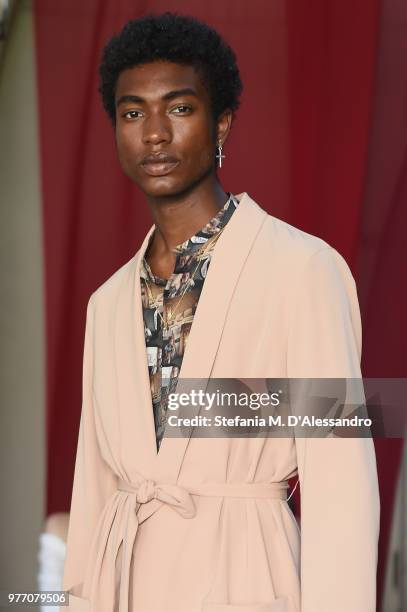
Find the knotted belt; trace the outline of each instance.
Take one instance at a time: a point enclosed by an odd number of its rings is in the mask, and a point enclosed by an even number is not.
[[[139,524],[154,513],[162,504],[166,504],[185,518],[192,518],[197,513],[192,495],[220,497],[253,498],[275,498],[285,500],[288,486],[288,481],[268,483],[208,483],[197,486],[182,487],[174,484],[157,483],[150,479],[143,480],[137,485],[118,479],[118,490],[127,496],[127,509],[125,530],[123,540],[123,550],[120,587],[119,612],[128,612],[130,570],[132,553]]]

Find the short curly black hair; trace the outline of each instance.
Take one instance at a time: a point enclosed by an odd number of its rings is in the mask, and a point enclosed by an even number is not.
[[[243,87],[236,61],[236,55],[229,45],[225,42],[215,29],[193,17],[167,12],[157,15],[151,13],[140,18],[128,21],[119,34],[113,36],[104,47],[99,68],[100,81],[98,90],[101,95],[104,107],[114,127],[116,122],[115,99],[115,90],[119,75],[125,69],[156,60],[165,60],[195,66],[209,92],[213,117],[215,122],[225,109],[231,109],[233,117],[240,103],[239,98]]]

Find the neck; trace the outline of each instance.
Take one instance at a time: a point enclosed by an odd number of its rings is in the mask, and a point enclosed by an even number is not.
[[[154,198],[148,198],[148,203],[156,228],[152,242],[146,254],[147,261],[158,262],[167,260],[172,264],[174,259],[173,248],[188,239],[208,223],[224,205],[228,197],[216,177],[210,177],[212,181],[205,181],[201,183],[192,190],[188,192],[174,196]]]

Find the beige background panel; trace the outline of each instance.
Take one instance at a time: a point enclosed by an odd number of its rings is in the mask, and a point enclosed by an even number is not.
[[[0,449],[2,501],[0,514],[2,529],[0,543],[1,589],[36,589],[38,534],[42,526],[44,502],[45,455],[44,382],[44,343],[41,214],[37,141],[37,119],[32,12],[30,2],[21,2],[13,18],[7,41],[3,47],[0,68],[0,185],[0,264],[1,268],[0,319],[1,338],[0,347],[1,394]]]

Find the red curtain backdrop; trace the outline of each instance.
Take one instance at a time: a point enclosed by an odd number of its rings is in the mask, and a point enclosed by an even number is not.
[[[358,284],[363,320],[363,372],[365,376],[405,376],[403,318],[407,305],[406,289],[399,282],[407,259],[403,230],[406,226],[407,167],[405,117],[407,38],[398,27],[399,20],[406,22],[407,4],[388,0],[272,0],[206,0],[150,1],[104,0],[38,0],[34,1],[43,205],[47,364],[47,513],[69,510],[81,401],[82,352],[86,304],[91,292],[134,254],[151,222],[143,196],[122,173],[116,158],[113,132],[99,100],[97,70],[103,43],[129,19],[151,12],[170,10],[198,17],[218,29],[236,51],[244,83],[242,104],[224,151],[226,158],[220,174],[224,189],[236,193],[247,190],[268,212],[326,240],[346,257]],[[379,578],[379,602],[402,442],[394,440],[376,442],[382,500]]]

